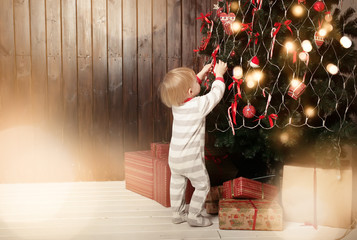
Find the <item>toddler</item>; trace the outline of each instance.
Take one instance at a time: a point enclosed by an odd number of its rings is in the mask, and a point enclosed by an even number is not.
[[[182,223],[187,221],[190,226],[209,226],[213,224],[208,217],[202,216],[205,200],[210,188],[210,183],[208,174],[205,165],[204,151],[205,139],[205,118],[219,102],[222,98],[225,90],[225,85],[223,76],[227,69],[227,64],[220,61],[216,65],[214,70],[216,77],[209,93],[202,96],[197,96],[200,92],[200,82],[208,73],[212,64],[205,65],[201,71],[196,76],[193,70],[188,68],[182,67],[171,70],[166,75],[159,88],[161,99],[164,104],[172,109],[173,118],[172,133],[169,152],[169,164],[171,172],[170,193],[170,199],[173,212],[173,217],[172,222],[177,224]],[[188,178],[195,189],[187,213],[185,202],[185,192]]]

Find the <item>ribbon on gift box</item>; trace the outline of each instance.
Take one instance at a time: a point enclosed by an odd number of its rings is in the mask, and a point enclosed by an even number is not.
[[[233,199],[235,197],[234,192],[234,187],[233,180],[230,180],[231,191],[231,195]],[[262,185],[262,198],[260,199],[264,200],[264,184],[262,183],[261,187]]]

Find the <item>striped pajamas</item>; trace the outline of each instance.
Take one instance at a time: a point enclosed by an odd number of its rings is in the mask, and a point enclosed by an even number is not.
[[[188,218],[195,218],[200,216],[203,209],[206,197],[210,189],[210,183],[208,174],[205,165],[204,155],[205,135],[205,118],[219,102],[222,99],[225,89],[224,79],[220,78],[216,78],[209,93],[205,95],[196,97],[177,107],[172,107],[173,118],[172,135],[169,152],[169,164],[171,172],[170,194],[171,204],[174,217],[185,216],[185,191],[188,178],[191,182],[193,187],[195,188],[188,211],[189,213]]]

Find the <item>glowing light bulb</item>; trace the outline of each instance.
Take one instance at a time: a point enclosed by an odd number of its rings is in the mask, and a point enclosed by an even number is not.
[[[345,48],[350,48],[352,46],[352,42],[351,39],[346,36],[343,36],[340,40],[341,45]]]
[[[315,115],[315,111],[314,108],[310,107],[307,107],[305,110],[305,115],[308,117],[312,117]]]
[[[286,42],[285,46],[287,50],[287,53],[292,51],[294,48],[294,44],[293,43],[289,41],[290,42]]]
[[[249,81],[247,81],[247,87],[250,88],[254,88],[255,84],[255,82],[251,80]]]
[[[292,9],[292,12],[294,16],[299,17],[301,17],[304,13],[304,9],[301,4],[299,4],[295,5]]]
[[[236,66],[235,68],[234,66],[233,72],[233,76],[237,79],[239,79],[243,77],[243,70],[241,66]]]
[[[252,76],[252,78],[253,80],[258,82],[262,79],[263,75],[261,71],[253,71]]]
[[[298,87],[301,83],[298,79],[292,79],[291,82],[291,86],[294,88]]]
[[[233,1],[230,6],[230,11],[233,12],[237,12],[238,8],[239,10],[239,5],[237,1]]]
[[[312,45],[310,41],[308,40],[304,40],[301,45],[302,45],[303,50],[306,52],[310,52],[312,49]]]
[[[289,134],[285,132],[281,134],[280,137],[280,141],[283,143],[287,143],[289,140]]]
[[[238,21],[234,21],[231,26],[231,29],[234,30],[232,31],[237,33],[240,32],[241,28],[241,23]]]
[[[324,27],[323,27],[327,32],[331,32],[333,30],[333,26],[329,23],[324,24]]]
[[[327,14],[325,15],[325,19],[327,22],[331,22],[332,20],[333,19],[331,14]]]
[[[307,60],[308,56],[309,55],[305,52],[300,52],[299,55],[299,59],[304,62]]]
[[[339,70],[339,68],[335,65],[331,63],[327,65],[326,68],[329,73],[333,75],[337,74]]]
[[[321,28],[318,32],[318,35],[322,37],[325,37],[327,34],[327,32],[325,28]]]

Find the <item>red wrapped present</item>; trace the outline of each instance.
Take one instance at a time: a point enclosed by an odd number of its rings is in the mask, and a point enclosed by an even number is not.
[[[283,230],[283,213],[282,209],[278,203],[274,201],[262,200],[243,200],[223,199],[219,201],[219,229],[238,230],[270,230],[272,231]]]
[[[151,151],[138,151],[134,152],[125,152],[124,158],[125,160],[125,173],[126,189],[127,189],[142,195],[151,199],[153,199],[153,187],[154,183],[153,174],[153,159],[151,155]]]
[[[306,89],[306,85],[298,80],[292,80],[292,82],[288,92],[288,95],[292,97],[293,99],[297,100],[305,90]]]
[[[159,203],[166,207],[170,207],[170,186],[171,174],[169,166],[167,161],[163,160],[164,159],[155,158],[154,161],[154,176],[153,199]],[[192,195],[194,191],[194,189],[190,181],[188,180],[186,188],[185,196],[185,200],[187,204],[189,204],[192,197]]]
[[[263,183],[242,177],[237,178],[223,183],[223,198],[229,199],[234,198],[242,198],[261,199],[265,199],[272,200],[278,195],[278,190],[275,186]]]
[[[161,159],[156,159],[158,158],[154,159],[154,200],[166,207],[170,207],[170,182],[171,174],[169,166],[167,162],[168,161],[164,161]]]
[[[154,142],[156,143],[151,143],[151,152],[152,156],[161,159],[168,159],[169,147],[169,143],[164,143]]]
[[[219,207],[218,209],[219,200],[222,198],[223,194],[223,186],[215,186],[210,188],[210,192],[208,193],[205,204],[206,212],[210,214],[217,214]]]

